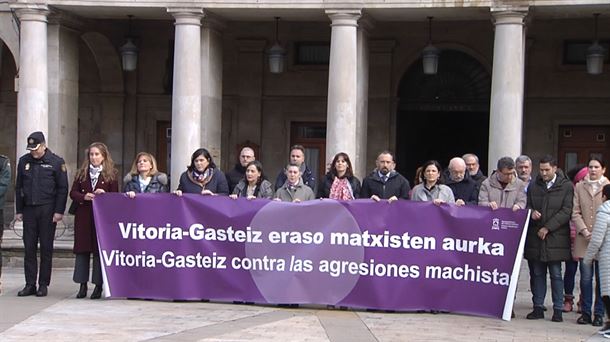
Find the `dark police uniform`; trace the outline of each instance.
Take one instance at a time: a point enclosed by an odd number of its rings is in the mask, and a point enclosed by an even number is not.
[[[10,161],[8,157],[0,154],[0,243],[1,245],[4,228],[4,210],[5,199],[11,179],[11,168]],[[0,278],[2,273],[2,251],[0,245]]]
[[[53,221],[54,213],[64,214],[68,191],[67,170],[63,159],[46,149],[45,153],[40,159],[36,159],[29,153],[22,156],[19,160],[17,168],[16,189],[16,214],[23,214],[23,238],[25,253],[24,262],[26,286],[35,286],[37,277],[37,245],[40,241],[40,267],[38,285],[46,287],[50,284],[52,261],[53,245],[56,225]]]

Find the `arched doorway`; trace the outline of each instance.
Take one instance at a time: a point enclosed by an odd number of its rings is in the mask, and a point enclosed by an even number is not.
[[[396,149],[397,169],[411,181],[414,176],[416,168],[429,159],[437,159],[445,168],[450,158],[472,152],[478,155],[484,174],[487,163],[489,124],[489,104],[491,85],[491,78],[489,73],[477,60],[465,53],[454,50],[445,50],[440,55],[437,75],[424,75],[421,58],[412,64],[402,77],[398,89],[399,102],[396,123]]]

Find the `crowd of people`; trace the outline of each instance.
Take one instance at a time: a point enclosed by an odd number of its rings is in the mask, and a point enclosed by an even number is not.
[[[548,271],[550,275],[553,307],[552,321],[562,322],[562,313],[577,309],[581,314],[576,323],[603,326],[604,311],[610,318],[610,242],[606,242],[610,218],[610,182],[605,176],[605,163],[599,158],[591,158],[587,164],[564,173],[551,155],[540,158],[537,177],[532,176],[533,162],[528,156],[500,157],[494,170],[488,178],[481,172],[478,157],[470,153],[451,159],[445,171],[437,160],[427,161],[417,170],[412,189],[408,180],[397,171],[394,156],[390,151],[382,151],[376,158],[376,168],[361,181],[355,176],[350,158],[345,152],[334,156],[326,174],[320,182],[305,162],[305,148],[299,144],[291,147],[287,165],[278,174],[274,183],[266,178],[262,163],[257,160],[253,149],[247,146],[241,150],[238,163],[226,174],[220,170],[207,149],[199,148],[191,155],[190,164],[181,175],[175,190],[171,191],[167,175],[159,171],[154,156],[146,152],[137,153],[119,191],[119,176],[106,144],[94,142],[86,149],[86,158],[77,171],[69,192],[65,161],[47,148],[43,132],[34,132],[28,137],[27,146],[29,152],[20,158],[17,166],[15,218],[23,222],[25,285],[17,296],[46,296],[50,282],[53,245],[56,223],[63,219],[68,193],[73,202],[68,212],[75,215],[74,251],[76,255],[73,281],[80,285],[77,298],[87,297],[89,278],[95,287],[89,298],[98,300],[102,293],[102,274],[97,245],[92,203],[96,196],[106,192],[124,192],[129,198],[136,198],[138,194],[171,192],[179,197],[186,193],[214,196],[223,194],[231,198],[266,199],[296,203],[321,198],[341,200],[369,199],[392,202],[399,200],[428,201],[438,205],[479,205],[492,209],[531,210],[530,222],[527,228],[524,256],[528,261],[533,308],[526,319],[544,319]],[[0,156],[0,205],[10,181],[10,165],[7,158]],[[575,272],[580,269],[580,300],[574,305]],[[601,329],[610,336],[610,322]],[[38,243],[40,247],[40,266],[37,259]]]

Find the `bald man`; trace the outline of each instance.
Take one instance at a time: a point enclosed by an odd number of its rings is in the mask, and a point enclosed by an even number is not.
[[[473,205],[478,205],[478,188],[477,184],[470,176],[467,170],[465,161],[461,157],[456,157],[451,159],[448,168],[449,172],[449,176],[445,184],[450,187],[453,192],[456,201],[456,205],[461,206],[466,204]]]

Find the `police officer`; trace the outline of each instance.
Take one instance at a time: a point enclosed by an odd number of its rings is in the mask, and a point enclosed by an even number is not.
[[[11,180],[11,167],[9,158],[3,155],[0,155],[0,278],[1,280],[2,268],[2,253],[1,246],[4,227],[4,213],[3,209],[4,207],[6,194]],[[0,290],[1,293],[1,287]]]
[[[64,160],[50,151],[46,145],[44,134],[40,131],[31,133],[27,140],[27,149],[31,151],[20,158],[17,166],[16,191],[16,220],[23,220],[24,264],[26,284],[17,296],[27,296],[35,294],[39,297],[46,296],[51,276],[53,245],[56,226],[57,221],[62,220],[67,198],[68,189],[67,172]],[[40,242],[40,268],[38,273],[37,266],[37,246]],[[38,274],[38,290],[36,290],[37,272]]]

